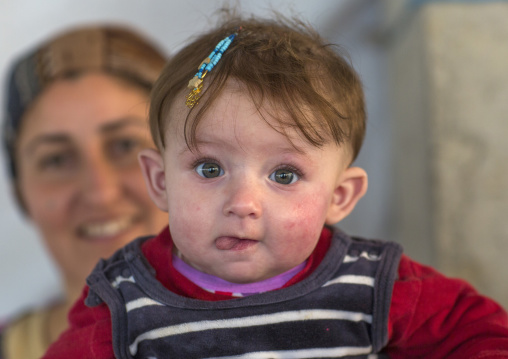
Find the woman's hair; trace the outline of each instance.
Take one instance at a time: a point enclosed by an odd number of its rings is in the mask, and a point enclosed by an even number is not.
[[[339,145],[350,144],[352,160],[356,158],[364,139],[366,117],[362,86],[358,75],[334,45],[328,44],[309,26],[297,20],[289,20],[279,16],[273,20],[266,20],[234,18],[197,38],[175,55],[167,64],[152,90],[150,112],[150,126],[154,142],[162,149],[165,145],[164,138],[168,125],[170,108],[178,101],[185,103],[185,95],[191,91],[186,87],[197,71],[198,66],[222,39],[234,33],[238,33],[214,69],[203,80],[203,92],[198,104],[189,110],[185,123],[184,134],[187,145],[191,148],[195,146],[195,133],[200,120],[227,85],[228,80],[238,81],[248,92],[259,111],[266,100],[273,112],[268,114],[277,121],[272,127],[285,135],[289,127],[295,127],[309,143],[318,147],[332,140]]]
[[[166,57],[157,46],[128,28],[119,26],[88,26],[66,31],[47,41],[14,62],[8,75],[6,107],[3,129],[3,142],[8,161],[9,169],[12,179],[16,179],[17,174],[15,160],[15,153],[17,137],[23,120],[23,115],[40,93],[50,84],[56,80],[78,76],[89,71],[101,71],[112,75],[149,91],[166,62]]]

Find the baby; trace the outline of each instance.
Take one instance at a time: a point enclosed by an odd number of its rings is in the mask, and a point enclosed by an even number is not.
[[[169,226],[156,237],[139,238],[115,254],[112,258],[100,262],[89,278],[83,296],[70,313],[71,328],[51,347],[45,358],[414,358],[508,358],[508,318],[501,306],[475,292],[466,282],[448,278],[407,258],[398,244],[350,237],[332,226],[347,216],[367,190],[367,175],[363,169],[351,166],[360,149],[365,131],[365,107],[360,79],[346,60],[312,30],[298,21],[280,20],[234,19],[196,39],[170,60],[152,92],[150,115],[151,133],[160,151],[144,150],[139,157],[149,192],[156,205],[169,214]]]

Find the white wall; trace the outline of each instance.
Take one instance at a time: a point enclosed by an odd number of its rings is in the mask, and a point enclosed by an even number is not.
[[[356,0],[295,0],[249,1],[239,1],[242,11],[265,15],[273,9],[288,15],[295,14],[310,22],[329,40],[344,43],[351,54],[355,66],[359,71],[365,84],[369,116],[368,134],[364,149],[358,161],[370,174],[370,187],[368,196],[361,201],[356,212],[343,223],[342,227],[351,232],[366,236],[390,237],[391,210],[390,193],[390,127],[386,115],[384,99],[382,95],[383,77],[383,55],[373,41],[372,34],[378,15],[374,1]],[[69,26],[92,22],[116,22],[130,24],[153,38],[170,53],[178,49],[188,37],[207,28],[213,22],[209,16],[224,2],[212,0],[88,0],[84,1],[68,0],[0,0],[0,96],[0,106],[4,104],[4,88],[7,66],[12,59],[47,37]],[[57,273],[30,223],[21,217],[14,203],[5,171],[4,156],[0,160],[0,227],[3,234],[0,240],[0,318],[4,318],[31,306],[41,304],[58,294],[60,286]]]

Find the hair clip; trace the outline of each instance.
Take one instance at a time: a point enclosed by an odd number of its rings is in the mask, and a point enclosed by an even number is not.
[[[206,75],[206,74],[212,70],[221,58],[223,53],[226,51],[237,34],[236,32],[230,35],[219,42],[209,56],[202,61],[198,68],[198,71],[195,75],[189,82],[187,87],[192,90],[186,97],[186,106],[192,109],[198,102],[203,85],[203,79]]]

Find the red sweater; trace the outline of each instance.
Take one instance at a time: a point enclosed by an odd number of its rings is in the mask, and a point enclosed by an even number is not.
[[[402,256],[398,270],[399,277],[395,282],[389,316],[389,341],[386,350],[392,358],[404,358],[491,359],[508,358],[508,315],[500,306],[488,298],[481,296],[465,281],[447,278],[431,268],[414,262],[406,256]],[[81,297],[74,306],[69,315],[70,327],[49,349],[44,358],[63,358],[114,359],[112,344],[111,319],[108,307],[104,304],[91,308],[85,306],[84,301],[89,291],[86,286]],[[172,264],[172,243],[169,239],[169,232],[167,228],[160,235],[144,243],[142,249],[144,255],[156,271],[158,280],[168,289],[183,296],[205,300],[224,300],[231,298],[227,295],[210,293],[199,288],[175,270]],[[332,234],[325,229],[315,250],[309,259],[306,267],[285,285],[291,285],[303,279],[317,267],[328,249]]]

